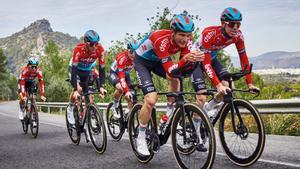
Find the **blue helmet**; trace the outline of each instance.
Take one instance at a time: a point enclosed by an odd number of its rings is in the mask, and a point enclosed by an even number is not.
[[[28,65],[38,65],[39,63],[38,59],[34,57],[30,57],[28,61]]]
[[[172,20],[170,24],[170,26],[173,30],[183,32],[185,32],[189,33],[194,31],[194,24],[191,18],[188,16],[184,14],[178,14],[180,15],[176,15]]]
[[[98,33],[93,30],[89,30],[87,31],[86,31],[84,35],[84,39],[85,41],[94,43],[99,42],[100,38],[98,34]]]
[[[231,22],[238,21],[242,21],[242,15],[239,10],[238,10],[235,8],[229,7],[227,8],[222,12],[221,17],[221,21],[227,21]]]
[[[139,46],[139,45],[138,41],[134,40],[130,41],[127,45],[127,49],[129,49],[136,50]]]

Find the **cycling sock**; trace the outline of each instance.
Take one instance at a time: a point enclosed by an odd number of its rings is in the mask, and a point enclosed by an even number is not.
[[[206,110],[213,110],[211,109],[215,108],[215,106],[219,103],[221,103],[215,99],[217,98],[214,98],[210,101],[209,101],[206,108],[208,109]]]
[[[169,103],[167,103],[166,115],[169,117],[173,111],[174,109],[174,105]]]
[[[114,99],[113,104],[115,108],[118,108],[119,106],[119,100]]]
[[[199,138],[199,139],[200,142],[198,143],[202,144],[202,140],[200,136],[200,125],[201,119],[197,118],[193,118],[193,123],[196,130],[196,133]]]
[[[147,125],[144,125],[140,123],[139,132],[139,137],[144,137],[147,135],[145,134],[147,127]]]

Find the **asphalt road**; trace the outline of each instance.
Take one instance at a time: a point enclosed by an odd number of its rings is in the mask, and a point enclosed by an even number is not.
[[[66,131],[64,115],[55,115],[40,113],[40,129],[37,139],[32,138],[30,132],[26,135],[22,132],[21,124],[17,116],[18,105],[17,102],[2,102],[0,105],[0,168],[7,169],[17,168],[18,169],[65,169],[69,168],[76,169],[91,169],[95,168],[100,169],[161,169],[159,168],[168,169],[178,168],[170,144],[162,146],[160,152],[154,156],[151,162],[144,164],[139,163],[131,149],[128,138],[125,134],[119,142],[112,141],[112,137],[108,136],[108,142],[106,152],[100,155],[95,152],[91,143],[86,143],[83,138],[78,147],[71,142]],[[249,168],[269,169],[278,168],[300,168],[300,137],[293,137],[268,135],[264,152],[259,161]],[[215,161],[214,168],[231,169],[240,168],[232,163],[225,155],[220,147],[218,147]]]

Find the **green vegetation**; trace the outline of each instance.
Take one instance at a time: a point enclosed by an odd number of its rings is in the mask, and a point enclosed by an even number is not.
[[[8,72],[7,65],[7,58],[4,53],[2,49],[0,48],[0,86],[1,86],[0,91],[0,101],[9,100],[13,100],[17,99],[17,81],[16,77],[15,77]]]

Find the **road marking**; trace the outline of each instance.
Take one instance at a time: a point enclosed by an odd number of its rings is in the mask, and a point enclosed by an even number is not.
[[[262,162],[275,164],[288,166],[300,168],[300,164],[297,164],[285,162],[270,160],[262,159],[257,160],[261,162]],[[57,124],[49,122],[40,122],[40,123],[54,126],[64,128],[66,128],[66,126],[64,125]],[[0,116],[1,115],[14,118],[18,118],[18,117],[11,115],[10,115],[3,113],[0,112]],[[226,156],[226,154],[220,152],[216,152],[216,154],[222,156]],[[130,140],[129,139],[129,137],[123,135],[122,139]],[[168,143],[164,145],[167,147],[172,147],[172,145]],[[106,136],[111,137],[109,134]]]

